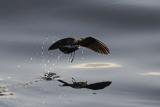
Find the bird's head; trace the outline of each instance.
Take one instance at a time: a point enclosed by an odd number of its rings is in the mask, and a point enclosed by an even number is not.
[[[80,38],[80,40],[83,40],[85,38]]]
[[[77,40],[77,43],[79,43],[83,40],[85,39],[83,38],[81,38]]]

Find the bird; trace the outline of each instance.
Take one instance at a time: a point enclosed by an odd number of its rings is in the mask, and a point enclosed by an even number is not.
[[[80,47],[84,47],[89,49],[97,53],[106,55],[110,54],[110,50],[109,50],[108,46],[99,40],[92,37],[88,37],[77,39],[76,39],[72,37],[67,37],[69,38],[64,38],[57,41],[51,45],[48,49],[48,51],[58,49],[65,54],[71,54],[72,59],[71,61],[72,63],[75,55],[75,51],[77,51]]]

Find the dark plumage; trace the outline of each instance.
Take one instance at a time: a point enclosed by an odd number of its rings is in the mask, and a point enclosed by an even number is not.
[[[92,50],[92,51],[102,54],[106,54],[107,56],[110,52],[109,49],[105,44],[98,40],[92,37],[85,37],[87,38],[82,38],[78,40],[77,40],[73,38],[66,38],[59,40],[51,45],[48,50],[53,50],[58,49],[64,53],[66,54],[75,53],[75,51],[79,49],[80,46],[85,47]]]
[[[89,84],[86,82],[79,82],[73,81],[73,83],[69,83],[65,81],[59,79],[58,81],[64,84],[60,85],[60,86],[64,87],[62,86],[68,86],[73,88],[78,89],[84,88],[94,90],[98,90],[106,88],[108,85],[109,87],[112,82],[113,81],[107,81],[99,82],[91,84]]]

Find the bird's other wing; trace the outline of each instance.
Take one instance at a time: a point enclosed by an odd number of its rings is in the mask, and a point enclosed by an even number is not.
[[[66,45],[69,45],[74,41],[76,40],[73,38],[63,38],[65,39],[61,39],[52,44],[48,49],[48,50],[52,50],[57,49],[60,47],[62,47]]]
[[[108,86],[111,86],[109,85],[113,82],[109,81],[103,81],[105,82],[100,82],[87,85],[87,87],[86,88],[94,90],[98,90],[103,89]]]
[[[98,40],[92,37],[87,37],[83,39],[78,42],[79,45],[90,49],[101,54],[106,54],[107,56],[110,52],[109,49],[105,44]]]

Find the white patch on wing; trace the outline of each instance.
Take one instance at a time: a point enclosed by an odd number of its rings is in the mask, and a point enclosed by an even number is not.
[[[95,63],[87,63],[79,64],[71,66],[71,68],[113,68],[122,67],[119,65],[114,63],[104,62],[99,62]]]

